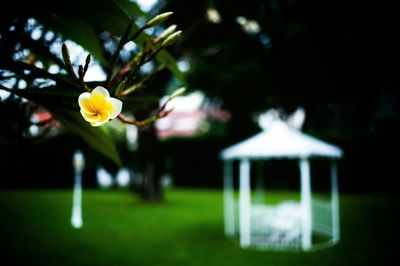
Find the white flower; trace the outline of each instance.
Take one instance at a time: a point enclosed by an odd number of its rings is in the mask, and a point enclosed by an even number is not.
[[[121,113],[122,107],[122,103],[120,100],[110,97],[108,90],[98,85],[91,93],[87,92],[82,93],[79,97],[78,102],[80,107],[80,111],[84,119],[89,122],[92,126],[96,127],[104,124],[110,120],[116,117]]]

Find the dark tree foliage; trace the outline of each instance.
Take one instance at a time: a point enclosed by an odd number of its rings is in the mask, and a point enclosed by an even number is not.
[[[163,1],[165,9],[175,11],[177,15],[174,19],[186,33],[179,50],[190,59],[191,67],[188,77],[191,87],[203,90],[211,97],[217,97],[223,100],[223,106],[233,114],[229,126],[228,144],[244,139],[259,130],[251,119],[257,113],[272,107],[279,107],[289,112],[302,105],[306,110],[307,116],[304,130],[341,146],[345,149],[346,156],[342,163],[343,175],[348,177],[343,186],[349,190],[361,190],[365,188],[375,191],[393,190],[388,184],[394,182],[395,163],[389,154],[394,147],[398,147],[399,124],[400,120],[399,109],[400,105],[398,67],[400,42],[398,36],[400,21],[394,1],[326,1],[276,0],[232,1],[224,0],[202,1],[173,0]],[[244,31],[237,21],[238,15],[257,22],[260,28],[260,32],[252,33]],[[217,9],[221,19],[220,23],[213,23],[205,17],[209,8]],[[385,182],[376,184],[376,180],[383,177]]]

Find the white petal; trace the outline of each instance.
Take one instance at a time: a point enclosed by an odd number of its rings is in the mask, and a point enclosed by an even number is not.
[[[110,119],[112,119],[116,117],[121,113],[122,107],[122,102],[119,100],[114,98],[110,98],[110,102],[112,106],[113,107],[112,112],[110,115]]]
[[[90,93],[93,94],[101,94],[107,99],[109,99],[110,98],[110,94],[109,94],[108,90],[103,87],[99,86],[98,86]]]
[[[105,121],[103,122],[92,122],[91,123],[90,122],[91,126],[96,127],[100,126],[108,122],[109,121]]]
[[[78,99],[78,102],[81,109],[83,108],[82,104],[85,99],[89,99],[90,101],[90,94],[89,92],[85,92],[81,94],[80,95]]]

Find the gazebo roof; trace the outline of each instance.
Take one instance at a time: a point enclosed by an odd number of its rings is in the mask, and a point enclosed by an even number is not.
[[[246,158],[250,159],[273,158],[301,158],[318,156],[322,157],[341,158],[343,153],[342,150],[338,147],[320,140],[309,135],[305,134],[298,130],[291,128],[285,123],[283,121],[277,120],[272,123],[268,128],[250,138],[225,149],[221,153],[221,158],[225,160]]]

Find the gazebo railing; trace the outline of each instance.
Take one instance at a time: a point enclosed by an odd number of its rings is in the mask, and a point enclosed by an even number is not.
[[[332,209],[331,202],[318,199],[313,199],[312,202],[312,212],[313,216],[312,218],[313,224],[312,226],[314,231],[327,236],[331,236],[333,235],[332,214]]]
[[[301,226],[301,203],[292,200],[288,200],[277,204],[272,204],[252,203],[250,211],[250,236],[250,246],[262,249],[286,249],[298,250],[302,249]],[[327,241],[332,238],[332,210],[330,201],[312,198],[312,231],[323,237]],[[235,200],[235,235],[239,235],[239,204]]]

